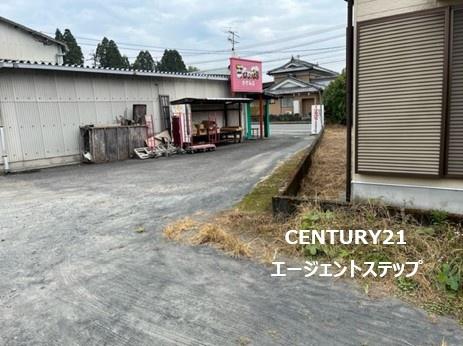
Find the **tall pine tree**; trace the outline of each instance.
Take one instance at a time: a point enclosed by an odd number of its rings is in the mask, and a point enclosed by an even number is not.
[[[148,50],[145,51],[140,51],[135,61],[132,66],[133,69],[154,71],[155,69],[155,65],[154,60]]]
[[[126,68],[130,67],[130,65],[127,56],[122,56],[116,44],[113,40],[108,40],[105,36],[98,45],[94,56],[95,58],[95,65],[100,67],[119,68]]]
[[[63,35],[59,29],[58,27],[55,32],[55,39],[61,42],[64,42]]]
[[[64,59],[64,63],[66,64],[81,65],[84,63],[84,59],[82,51],[80,46],[78,45],[76,40],[69,29],[65,29],[63,36],[63,41],[67,44],[69,51],[65,54]]]
[[[68,49],[63,58],[64,65],[65,64],[77,65],[81,65],[84,63],[84,59],[81,48],[78,44],[76,40],[69,29],[65,29],[64,34],[62,34],[60,30],[56,29],[55,35],[55,39],[59,41],[63,42],[67,45]]]
[[[187,69],[180,54],[177,50],[170,50],[166,49],[157,67],[159,71],[170,72],[187,72]]]

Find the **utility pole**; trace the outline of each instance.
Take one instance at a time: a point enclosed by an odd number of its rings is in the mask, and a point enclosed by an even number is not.
[[[235,44],[239,43],[240,42],[236,39],[240,37],[236,31],[234,31],[230,28],[227,32],[229,33],[228,41],[231,42],[232,46],[232,56],[235,56]]]

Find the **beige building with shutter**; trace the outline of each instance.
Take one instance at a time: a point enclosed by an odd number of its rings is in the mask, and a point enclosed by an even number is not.
[[[463,1],[415,0],[404,1],[356,0],[354,7],[354,97],[352,145],[352,196],[354,200],[380,199],[389,204],[421,209],[441,209],[453,213],[463,213]]]

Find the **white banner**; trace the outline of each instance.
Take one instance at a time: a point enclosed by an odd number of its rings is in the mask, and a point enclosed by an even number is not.
[[[318,134],[324,126],[324,105],[312,105],[311,114],[311,133],[314,134]]]

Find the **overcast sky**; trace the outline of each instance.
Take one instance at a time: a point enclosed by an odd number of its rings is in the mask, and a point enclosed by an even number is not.
[[[212,1],[174,0],[152,1],[123,1],[119,0],[107,1],[68,1],[38,0],[34,1],[18,0],[3,0],[0,4],[0,15],[42,32],[53,33],[57,27],[63,30],[68,27],[77,39],[88,59],[103,36],[115,40],[123,53],[132,61],[140,49],[149,49],[154,58],[159,59],[162,54],[162,48],[174,48],[179,49],[187,65],[194,65],[203,70],[226,68],[231,46],[227,39],[227,30],[231,29],[237,31],[239,35],[236,51],[238,56],[258,58],[264,61],[264,71],[281,65],[293,55],[337,71],[344,67],[344,33],[346,4],[341,0],[288,0],[264,1],[256,0]]]

